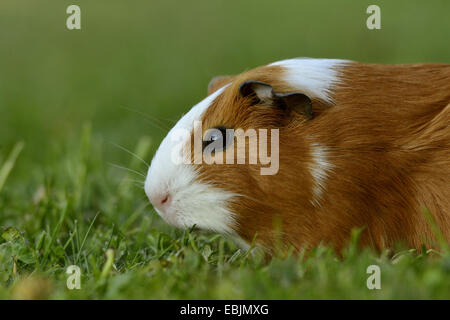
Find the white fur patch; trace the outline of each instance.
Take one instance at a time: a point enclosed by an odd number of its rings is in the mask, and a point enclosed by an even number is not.
[[[326,180],[327,182],[329,172],[335,167],[331,164],[328,159],[328,152],[326,147],[324,147],[317,143],[311,143],[311,149],[312,163],[310,164],[310,168],[311,174],[313,178],[314,183],[313,188],[313,198],[310,202],[314,205],[320,206],[320,202],[324,193],[326,189]]]
[[[172,152],[176,147],[170,136],[179,128],[193,131],[194,121],[199,121],[204,112],[223,91],[226,86],[212,94],[196,105],[185,115],[179,121],[163,140],[154,157],[149,168],[145,183],[145,191],[147,195],[153,194],[170,194],[171,202],[166,212],[156,211],[170,224],[182,228],[188,228],[196,225],[200,228],[217,232],[232,234],[235,222],[233,213],[227,208],[227,204],[234,194],[199,181],[199,176],[195,166],[190,164],[176,163],[172,160]]]
[[[335,85],[339,83],[339,73],[338,68],[349,61],[345,60],[331,59],[322,59],[298,58],[279,61],[269,65],[272,66],[280,66],[286,69],[284,76],[284,80],[289,84],[311,98],[317,98],[330,103],[332,102],[332,90]]]

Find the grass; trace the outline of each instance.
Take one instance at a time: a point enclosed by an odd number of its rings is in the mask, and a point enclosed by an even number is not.
[[[0,136],[0,298],[104,299],[161,298],[212,299],[305,299],[316,298],[393,299],[450,299],[450,253],[399,251],[395,257],[356,249],[356,237],[340,260],[329,248],[319,247],[308,257],[286,254],[267,261],[241,251],[231,242],[221,236],[174,229],[166,225],[149,205],[141,187],[146,166],[140,159],[149,162],[159,143],[174,120],[203,97],[210,78],[218,74],[234,73],[272,61],[295,56],[331,57],[384,63],[448,62],[450,47],[450,24],[446,14],[450,8],[448,1],[433,1],[434,6],[418,1],[378,1],[382,11],[382,30],[370,31],[365,28],[367,2],[341,1],[338,6],[335,1],[283,1],[275,7],[270,1],[194,1],[188,4],[172,1],[136,1],[132,7],[124,2],[78,1],[82,11],[82,31],[68,31],[65,27],[67,1],[26,1],[5,0],[0,3]],[[381,290],[369,290],[366,285],[368,265],[378,265],[381,270]],[[68,290],[66,270],[72,264],[81,269],[81,290]]]

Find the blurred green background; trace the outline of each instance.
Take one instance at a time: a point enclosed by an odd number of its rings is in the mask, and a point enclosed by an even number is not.
[[[88,121],[92,123],[94,136],[131,148],[142,135],[152,136],[156,147],[165,133],[153,126],[140,115],[123,108],[130,108],[161,119],[175,120],[205,96],[207,83],[214,75],[239,73],[247,69],[281,59],[303,56],[353,59],[358,61],[380,63],[450,62],[450,2],[446,0],[436,1],[301,1],[297,0],[267,1],[255,0],[129,1],[1,0],[0,5],[0,153],[4,156],[18,140],[25,140],[26,146],[11,178],[10,185],[39,166],[54,162],[57,152],[65,148],[68,141],[79,135],[82,124]],[[71,4],[80,5],[82,12],[82,29],[69,31],[66,27],[66,8]],[[371,4],[378,4],[381,9],[382,30],[368,30],[366,26],[366,8]],[[125,155],[121,151],[107,145],[104,151],[113,162],[120,162]]]
[[[354,249],[342,263],[320,248],[312,261],[274,259],[269,265],[253,263],[232,244],[215,235],[195,235],[168,227],[150,208],[141,186],[135,187],[130,179],[143,181],[143,177],[108,164],[118,164],[145,174],[146,167],[116,145],[132,150],[149,161],[167,131],[150,119],[158,119],[169,127],[193,105],[205,97],[208,81],[218,74],[231,74],[282,59],[297,57],[341,58],[373,63],[450,62],[450,0],[418,1],[387,1],[211,0],[167,1],[143,0],[0,0],[0,297],[30,297],[30,292],[41,298],[306,298],[448,298],[450,285],[450,255],[443,259],[428,259],[428,251],[419,256],[412,255],[394,266],[390,259],[373,254],[358,255]],[[384,291],[368,291],[365,285],[367,264],[382,264]],[[89,290],[69,291],[65,288],[66,267],[72,264],[81,265],[84,285]],[[81,30],[68,30],[66,9],[71,3],[81,6]],[[367,30],[367,6],[377,4],[381,9],[381,30]],[[50,282],[24,278],[29,273],[50,278]],[[9,157],[12,150],[20,151],[21,140],[25,145],[17,160]],[[108,261],[104,255],[109,247],[115,255]]]

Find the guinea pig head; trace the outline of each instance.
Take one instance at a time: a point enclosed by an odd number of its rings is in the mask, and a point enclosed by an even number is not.
[[[256,243],[267,248],[272,247],[276,236],[281,236],[284,243],[290,243],[289,235],[313,232],[313,227],[306,214],[315,205],[311,199],[317,198],[311,167],[314,151],[307,132],[323,109],[324,102],[298,90],[285,80],[284,69],[277,65],[269,65],[235,76],[217,77],[212,80],[208,88],[209,95],[182,117],[162,142],[151,163],[145,184],[145,191],[156,211],[171,225],[182,228],[196,227],[206,230],[226,234],[238,240],[239,244],[247,246],[255,239]]]

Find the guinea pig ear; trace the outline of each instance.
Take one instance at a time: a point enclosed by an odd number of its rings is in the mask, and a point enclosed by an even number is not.
[[[230,82],[233,77],[233,76],[226,75],[224,76],[217,76],[211,79],[208,85],[208,90],[207,88],[208,94],[208,95],[212,94],[214,92],[225,85],[226,84]]]
[[[287,112],[295,111],[304,115],[309,120],[313,119],[312,103],[311,99],[303,93],[291,93],[281,94],[274,92],[272,86],[264,82],[249,80],[251,81],[246,81],[241,84],[239,89],[241,96],[246,97],[252,96],[256,99],[255,103],[264,103],[269,104],[275,107],[281,108]]]
[[[313,118],[312,102],[310,98],[304,94],[300,93],[294,93],[280,94],[274,93],[275,101],[291,110],[294,110],[304,115],[308,120],[312,120]]]
[[[273,98],[273,90],[272,86],[266,83],[260,81],[248,80],[250,81],[245,81],[239,86],[239,91],[242,97],[247,97],[254,96],[256,103],[265,102],[272,102]]]

